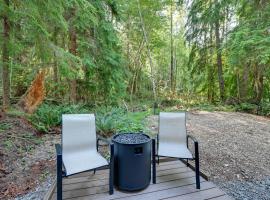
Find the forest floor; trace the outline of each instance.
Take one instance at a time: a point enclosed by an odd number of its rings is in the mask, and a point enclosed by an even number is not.
[[[200,158],[201,170],[207,174],[211,180],[231,196],[237,199],[270,199],[270,153],[269,149],[270,143],[270,119],[250,114],[231,112],[218,112],[192,111],[188,113],[187,128],[189,134],[193,135],[198,139],[200,147]],[[1,120],[0,127],[0,199],[13,199],[16,195],[18,199],[42,199],[55,177],[55,153],[54,144],[60,142],[60,134],[54,134],[39,136],[31,125],[23,118],[7,117]],[[158,116],[150,116],[147,118],[148,126],[152,133],[156,135],[158,128]]]
[[[24,117],[9,117],[7,116],[0,120],[0,199],[13,199],[15,196],[22,195],[35,188],[39,188],[40,184],[44,185],[37,191],[43,195],[46,190],[45,184],[49,186],[55,173],[55,153],[54,144],[60,142],[60,134],[47,135],[39,135],[38,133]],[[44,192],[41,190],[45,187]],[[32,198],[36,200],[40,198]]]

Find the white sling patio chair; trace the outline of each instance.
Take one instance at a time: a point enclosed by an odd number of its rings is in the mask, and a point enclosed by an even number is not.
[[[159,116],[159,132],[157,136],[157,149],[158,163],[159,161],[159,157],[167,157],[183,159],[191,160],[195,160],[196,185],[196,189],[200,189],[200,183],[199,160],[199,154],[198,143],[196,139],[186,133],[186,112],[171,113],[173,112],[161,112]],[[188,148],[188,140],[190,139],[194,142],[195,152],[195,158],[192,154]]]
[[[57,161],[57,200],[62,200],[62,178],[76,174],[82,172],[93,170],[99,169],[103,167],[110,167],[109,180],[109,193],[113,195],[113,155],[114,153],[113,144],[112,144],[104,139],[96,137],[95,117],[94,114],[63,114],[62,117],[62,145],[56,143]],[[106,162],[108,161],[98,153],[98,146],[101,139],[106,142],[110,145],[111,155],[110,163]]]

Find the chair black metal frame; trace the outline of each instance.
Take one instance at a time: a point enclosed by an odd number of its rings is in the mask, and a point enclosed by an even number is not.
[[[157,153],[155,157],[156,158],[157,156],[157,162],[159,165],[159,157],[177,158],[180,160],[185,159],[187,160],[186,164],[189,168],[190,164],[189,165],[188,160],[194,160],[195,162],[195,167],[196,185],[196,189],[200,189],[200,172],[199,167],[200,169],[199,162],[199,144],[195,137],[191,136],[192,135],[187,135],[186,140],[186,144],[188,149],[189,147],[189,139],[193,141],[194,147],[194,154],[196,155],[192,155],[192,158],[182,158],[176,157],[162,156],[158,155],[159,141],[159,135],[158,133],[156,137],[157,143]],[[154,162],[156,162],[156,159],[154,159]],[[154,174],[153,175],[154,177]],[[155,175],[156,177],[156,174]]]
[[[109,173],[109,194],[112,195],[114,191],[113,185],[114,179],[114,173],[113,175],[114,169],[114,144],[104,138],[98,137],[97,136],[96,144],[97,152],[99,148],[99,141],[102,141],[108,144],[110,148],[110,161],[108,165],[105,165],[101,167],[95,168],[77,173],[75,174],[77,174],[88,171],[93,171],[95,174],[96,170],[100,170],[105,168],[109,168],[110,172]],[[57,157],[56,159],[57,169],[57,200],[62,200],[63,195],[62,194],[62,186],[63,178],[66,177],[67,177],[65,167],[62,158],[62,148],[60,144],[57,144],[55,145]],[[74,175],[73,173],[72,175],[68,175],[70,176]]]

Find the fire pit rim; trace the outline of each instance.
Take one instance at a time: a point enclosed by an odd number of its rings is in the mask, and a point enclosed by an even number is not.
[[[127,132],[123,133],[119,133],[115,134],[112,138],[111,141],[118,144],[127,145],[136,145],[145,144],[151,141],[151,137],[148,135],[142,132],[136,132],[138,133],[134,132],[135,133],[130,132]],[[123,143],[115,140],[115,138],[123,134],[139,134],[143,135],[147,137],[147,140],[145,142],[129,143]]]

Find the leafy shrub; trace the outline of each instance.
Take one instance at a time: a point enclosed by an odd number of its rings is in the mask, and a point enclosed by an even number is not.
[[[53,127],[61,125],[61,118],[62,114],[75,113],[91,113],[95,112],[96,118],[96,126],[98,133],[106,137],[113,135],[114,133],[129,132],[140,132],[145,130],[145,125],[143,119],[150,113],[146,111],[144,112],[140,112],[128,113],[125,109],[121,108],[113,107],[99,107],[95,110],[90,111],[90,109],[85,107],[81,105],[57,105],[43,104],[34,114],[29,117],[31,122],[39,131],[43,132],[48,133]]]
[[[118,124],[118,132],[139,132],[146,131],[145,126],[145,120],[144,122],[145,117],[150,113],[147,112],[135,112],[133,113],[129,113],[122,118],[122,122]]]
[[[177,105],[182,105],[185,103],[180,99],[165,99],[161,101],[160,105],[163,107],[169,107]]]
[[[257,113],[258,106],[254,104],[248,103],[242,103],[237,106],[236,107],[236,111],[241,111],[255,114],[256,113]]]
[[[121,121],[120,117],[121,118],[124,113],[125,115],[124,110],[115,108],[108,110],[110,109],[104,108],[100,108],[100,109],[96,111],[96,124],[97,130],[101,135],[106,136],[112,135],[117,129],[117,125],[116,125],[118,121]]]
[[[97,131],[102,135],[106,137],[108,137],[114,134],[114,133],[133,132],[138,132],[145,131],[145,125],[143,120],[148,114],[148,112],[138,112],[130,113],[121,108],[109,108],[105,109],[101,109],[96,111],[96,119]]]
[[[31,122],[39,131],[48,133],[52,127],[53,127],[57,126],[61,124],[61,118],[62,114],[73,113],[88,113],[90,112],[81,105],[58,105],[42,104],[34,114],[29,117],[29,119]]]
[[[270,103],[268,102],[263,102],[259,105],[258,109],[258,113],[259,115],[270,116]]]

